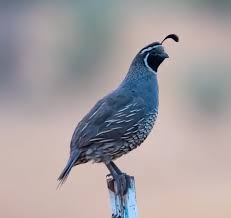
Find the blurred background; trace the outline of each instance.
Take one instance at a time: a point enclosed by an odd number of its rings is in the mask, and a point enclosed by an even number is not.
[[[163,63],[159,70],[160,100],[160,112],[154,130],[142,146],[115,162],[123,170],[136,178],[137,198],[140,217],[176,218],[231,218],[231,148],[230,143],[231,121],[231,65],[230,61],[231,13],[231,0],[214,1],[210,0],[185,1],[177,0],[171,1],[167,0],[157,1],[146,0],[140,1],[110,1],[106,0],[92,1],[19,1],[0,1],[0,126],[1,137],[0,170],[1,174],[0,197],[0,217],[9,218],[51,218],[71,218],[112,217],[105,177],[108,172],[103,164],[85,164],[74,168],[67,182],[60,190],[56,190],[58,176],[68,160],[70,139],[77,123],[95,103],[100,98],[116,87],[124,77],[133,58],[142,47],[154,41],[161,41],[168,33],[177,33],[181,42],[166,41],[165,46],[170,58]]]

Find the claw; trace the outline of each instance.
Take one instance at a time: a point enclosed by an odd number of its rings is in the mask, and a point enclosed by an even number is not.
[[[112,175],[111,174],[107,174],[106,177],[107,178],[111,177]]]

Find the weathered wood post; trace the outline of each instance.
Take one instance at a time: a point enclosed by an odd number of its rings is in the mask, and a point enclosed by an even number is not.
[[[138,213],[136,200],[135,181],[133,176],[128,176],[127,174],[127,181],[128,189],[125,195],[124,196],[120,196],[120,195],[116,193],[116,184],[113,178],[111,177],[107,178],[107,184],[109,192],[111,208],[112,208],[112,218],[138,218]]]

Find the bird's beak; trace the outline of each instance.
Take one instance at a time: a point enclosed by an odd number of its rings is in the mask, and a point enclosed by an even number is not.
[[[158,54],[161,58],[166,59],[164,58],[169,58],[169,56],[165,51],[163,45],[161,45],[157,48],[157,52],[160,54]]]
[[[169,56],[166,52],[162,52],[161,55],[161,57],[165,58],[169,58]]]

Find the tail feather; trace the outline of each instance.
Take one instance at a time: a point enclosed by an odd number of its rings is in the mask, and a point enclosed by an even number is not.
[[[61,187],[59,186],[63,185],[67,178],[72,168],[75,164],[80,155],[80,152],[77,150],[73,152],[70,157],[65,168],[64,168],[62,172],[58,178],[59,183],[58,187]]]

